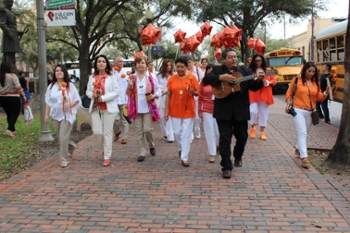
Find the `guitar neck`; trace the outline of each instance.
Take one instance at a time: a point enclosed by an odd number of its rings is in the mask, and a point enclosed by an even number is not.
[[[246,81],[256,78],[258,75],[256,74],[251,74],[253,75],[245,76],[235,81],[234,84],[240,83]],[[274,72],[272,71],[267,71],[266,70],[265,75],[269,76],[274,74]]]

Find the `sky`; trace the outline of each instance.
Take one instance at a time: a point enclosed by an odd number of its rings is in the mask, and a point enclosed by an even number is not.
[[[327,5],[328,9],[327,11],[318,12],[318,15],[322,18],[343,17],[347,17],[348,13],[349,5],[349,0],[329,0]],[[173,29],[172,28],[170,35],[172,40],[174,39],[173,34],[179,29],[180,29],[187,33],[186,36],[187,37],[191,36],[200,30],[200,26],[203,24],[196,24],[190,21],[185,21],[181,19],[175,19],[174,25],[178,25]],[[300,20],[295,24],[289,24],[289,19],[290,18],[286,17],[286,38],[291,38],[293,35],[297,35],[307,30],[307,26],[309,18],[304,20]],[[269,36],[274,39],[284,39],[284,31],[283,22],[280,23],[274,23],[272,28],[272,24],[267,26],[267,31],[270,32]],[[214,35],[218,27],[217,24],[208,22],[213,26],[211,35]]]

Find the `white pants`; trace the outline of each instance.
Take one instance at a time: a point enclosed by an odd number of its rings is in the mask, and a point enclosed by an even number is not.
[[[117,133],[121,132],[121,136],[120,134],[121,139],[127,139],[128,135],[129,128],[129,124],[126,120],[123,113],[123,105],[118,105],[119,111],[119,116],[118,114],[114,123],[114,134],[119,134]]]
[[[219,144],[219,140],[220,136],[217,123],[215,117],[214,119],[213,114],[209,113],[203,112],[203,124],[204,132],[208,148],[208,151],[211,156],[215,156],[216,154],[217,147]]]
[[[60,164],[63,165],[68,165],[69,144],[70,135],[73,125],[69,121],[63,120],[59,121],[55,120],[53,120],[54,127],[55,129],[56,135],[59,141],[59,146]]]
[[[198,98],[195,98],[195,113],[196,115],[194,119],[194,124],[193,126],[194,130],[194,134],[195,138],[200,138],[201,136],[200,132],[200,128],[201,120],[198,114]],[[193,140],[193,137],[192,138]]]
[[[181,160],[186,161],[188,161],[188,155],[190,150],[191,140],[191,136],[193,125],[194,119],[192,118],[184,118],[186,119],[180,118],[175,118],[169,117],[171,122],[176,139],[178,147],[178,150],[181,151]]]
[[[306,143],[307,139],[307,136],[310,130],[312,124],[311,111],[309,111],[297,108],[294,108],[297,115],[293,117],[293,119],[297,133],[297,140],[296,147],[300,152],[300,158],[304,158],[308,156],[307,153],[307,147]]]
[[[269,105],[265,103],[267,102],[254,102],[250,104],[250,123],[251,125],[256,124],[256,118],[258,117],[259,122],[259,126],[266,127],[267,123],[269,107]]]
[[[106,110],[100,111],[101,113],[101,118],[97,109],[92,111],[91,115],[92,121],[92,129],[100,145],[103,145],[104,157],[105,160],[109,160],[111,157],[112,153],[113,131],[113,125],[118,113],[110,113]]]
[[[168,141],[174,141],[174,135],[171,122],[168,120],[167,122],[164,118],[165,108],[161,108],[159,109],[160,117],[160,126],[162,133],[163,131],[164,136],[166,136]]]

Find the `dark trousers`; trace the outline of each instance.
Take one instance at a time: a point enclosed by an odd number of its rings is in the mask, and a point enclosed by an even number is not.
[[[319,116],[322,120],[324,117],[325,121],[330,121],[329,111],[328,104],[328,99],[327,99],[322,102],[318,102],[317,100],[316,107],[317,108],[319,115]]]
[[[21,102],[20,97],[6,97],[0,96],[0,103],[4,110],[7,116],[8,130],[15,132],[15,125],[17,120],[20,113],[21,106]]]
[[[242,160],[242,158],[247,140],[248,136],[248,125],[247,121],[237,121],[233,118],[230,120],[217,120],[220,136],[219,146],[220,150],[220,154],[222,159],[221,161],[222,171],[228,170],[232,171],[233,167],[231,159],[231,149],[232,135],[234,135],[236,139],[236,143],[234,147],[233,155],[236,160]]]

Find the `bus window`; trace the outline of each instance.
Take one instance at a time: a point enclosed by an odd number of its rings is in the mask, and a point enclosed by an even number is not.
[[[321,41],[324,43],[322,43],[323,45],[323,61],[329,61],[328,46],[328,39],[326,40]]]
[[[331,43],[329,43],[330,47],[330,61],[335,61],[337,60],[336,55],[336,49],[335,38],[333,37],[334,38],[330,38],[329,42]]]
[[[302,63],[302,57],[279,57],[273,58],[273,57],[268,59],[269,65],[273,67],[280,66],[286,66],[301,65]]]
[[[318,41],[317,44],[317,62],[322,62],[322,52],[321,41]]]
[[[344,60],[344,36],[342,35],[340,36],[338,36],[337,39],[337,47],[338,45],[337,54],[337,59],[340,60]]]

